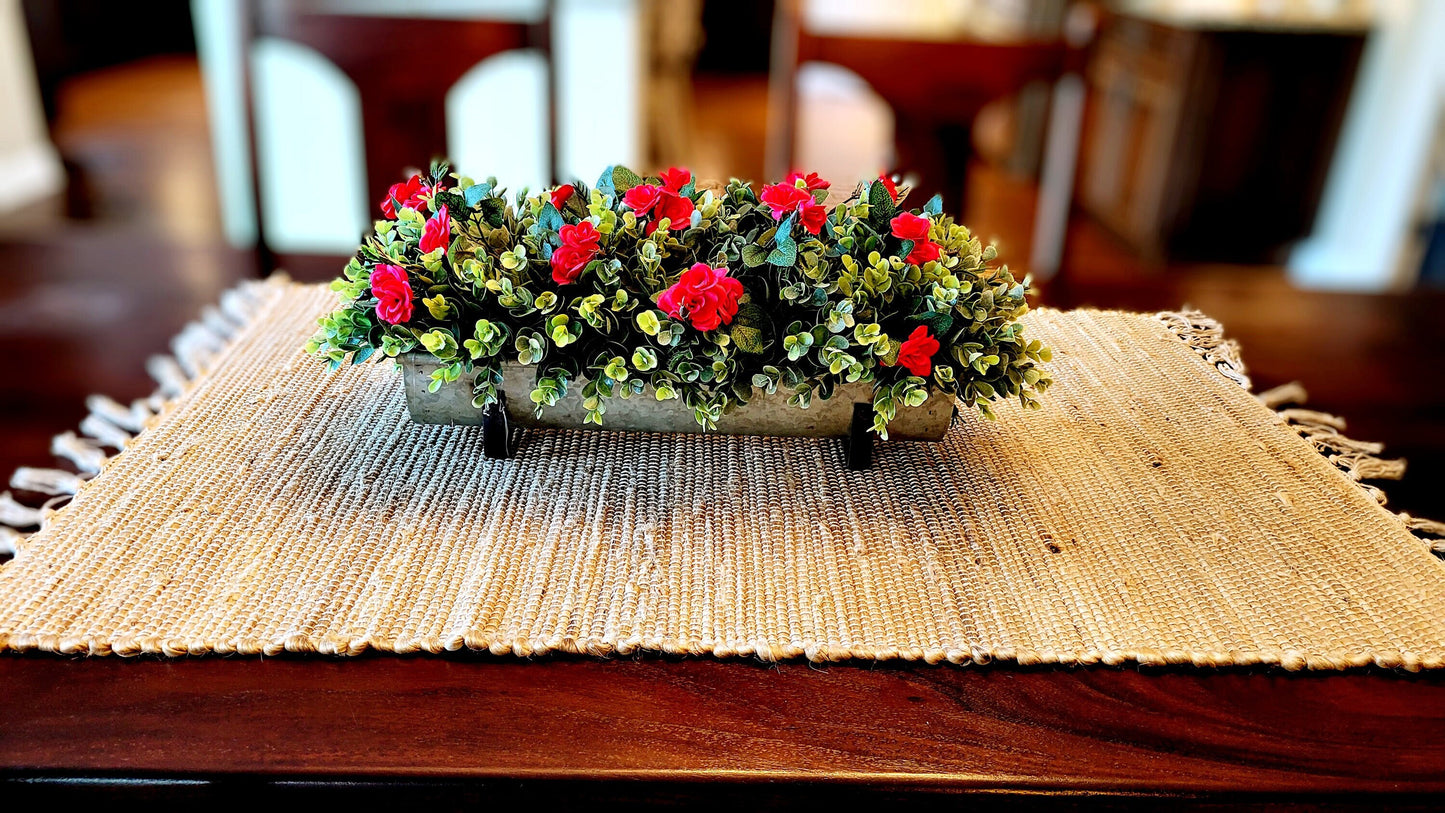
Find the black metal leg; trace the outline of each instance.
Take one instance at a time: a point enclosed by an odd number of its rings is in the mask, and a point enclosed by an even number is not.
[[[871,468],[873,457],[873,437],[869,430],[873,423],[873,409],[871,404],[855,403],[850,428],[850,433],[846,441],[847,464],[849,469],[857,471]]]
[[[497,402],[485,407],[483,427],[484,452],[486,457],[494,459],[508,459],[513,456],[514,447],[507,414],[505,394],[499,391]]]

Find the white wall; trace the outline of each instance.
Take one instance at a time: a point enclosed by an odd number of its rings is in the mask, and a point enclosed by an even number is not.
[[[1383,290],[1410,286],[1417,269],[1401,267],[1412,224],[1413,207],[1428,165],[1430,145],[1445,102],[1445,0],[1393,0],[1381,4],[1379,22],[1367,45],[1312,236],[1294,251],[1289,262],[1291,280],[1303,287],[1363,290]]]
[[[14,209],[58,192],[64,186],[64,172],[58,155],[49,140],[27,35],[19,0],[0,0],[0,211]]]

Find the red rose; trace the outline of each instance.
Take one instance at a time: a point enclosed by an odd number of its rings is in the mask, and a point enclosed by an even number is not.
[[[892,235],[901,239],[918,242],[928,240],[931,222],[928,218],[906,212],[898,214],[891,222]]]
[[[937,244],[927,240],[923,240],[914,243],[913,247],[906,259],[907,263],[922,265],[931,261],[937,260],[942,250]]]
[[[905,261],[909,263],[921,265],[927,262],[935,260],[940,256],[940,247],[929,239],[930,219],[905,212],[899,214],[891,221],[892,235],[903,240],[913,241],[913,247]]]
[[[570,184],[565,184],[558,187],[551,192],[550,199],[554,207],[560,212],[566,203],[576,192],[575,186]]]
[[[373,295],[378,299],[377,315],[384,322],[395,325],[408,321],[413,313],[412,291],[406,271],[400,267],[388,264],[378,264],[371,275],[370,280]]]
[[[706,331],[730,323],[737,314],[739,297],[743,294],[743,286],[738,280],[730,276],[727,267],[714,268],[705,263],[696,263],[681,275],[680,281],[660,294],[657,304],[673,318],[688,318],[695,329]]]
[[[818,235],[827,216],[826,208],[816,203],[810,191],[787,183],[764,186],[759,198],[771,211],[775,220],[781,221],[789,213],[798,213],[798,220],[810,234]]]
[[[448,208],[444,203],[432,217],[426,221],[419,243],[419,249],[424,255],[438,248],[446,249],[450,241],[450,225]]]
[[[799,180],[803,180],[803,187],[809,191],[825,190],[830,188],[830,182],[824,180],[819,177],[817,173],[808,173],[805,175],[798,171],[792,171],[785,179],[784,183],[792,185],[796,185]]]
[[[394,184],[390,187],[386,196],[380,203],[381,212],[389,219],[396,219],[398,208],[411,208],[418,211],[425,202],[422,195],[430,195],[432,191],[423,181],[419,174],[414,174],[407,182]]]
[[[624,195],[623,202],[634,210],[639,217],[653,216],[646,229],[646,233],[650,234],[655,230],[657,220],[665,217],[669,219],[669,230],[683,229],[690,225],[690,219],[695,207],[691,199],[668,187],[676,184],[678,190],[690,180],[690,174],[683,170],[670,169],[664,175],[664,181],[667,186],[641,185],[629,189]]]
[[[690,171],[684,168],[680,168],[672,167],[659,174],[663,183],[663,188],[674,193],[681,193],[682,187],[691,181],[692,177]]]
[[[889,175],[881,174],[878,179],[883,184],[889,195],[892,201],[896,203],[898,199],[898,191],[895,183]]]
[[[907,340],[902,343],[896,362],[903,366],[912,374],[918,376],[927,376],[931,374],[932,366],[931,359],[938,352],[940,345],[936,338],[930,335],[926,326],[921,325],[915,328]]]
[[[670,229],[683,229],[691,225],[691,218],[695,208],[695,204],[689,197],[665,191],[659,204],[655,210],[655,215],[659,218],[665,217],[669,219]]]
[[[552,275],[553,280],[559,285],[573,284],[578,278],[591,258],[584,250],[573,247],[563,246],[554,249],[551,257]]]
[[[632,187],[624,193],[623,202],[632,209],[640,217],[646,216],[657,204],[660,200],[664,190],[660,186],[644,184]]]
[[[579,277],[584,269],[600,252],[599,242],[600,234],[591,222],[586,220],[574,225],[563,225],[558,232],[563,245],[555,249],[551,257],[552,274],[554,281],[560,285],[574,283]]]

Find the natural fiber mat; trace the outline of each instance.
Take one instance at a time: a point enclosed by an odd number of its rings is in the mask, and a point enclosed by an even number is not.
[[[252,285],[178,341],[179,361],[156,364],[170,397],[125,408],[100,398],[87,433],[129,447],[107,461],[96,443],[68,436],[57,449],[99,471],[62,510],[43,512],[39,533],[14,540],[19,554],[0,568],[0,649],[135,654],[489,650],[526,656],[557,650],[602,655],[642,651],[823,660],[904,658],[933,662],[1281,664],[1289,668],[1338,668],[1372,663],[1413,668],[1445,665],[1445,564],[1354,478],[1395,473],[1368,448],[1339,436],[1328,415],[1276,413],[1242,387],[1242,370],[1212,324],[1198,316],[1039,311],[1026,316],[1027,330],[1053,348],[1056,385],[1036,413],[1005,404],[996,423],[965,412],[943,443],[883,445],[871,472],[846,471],[840,441],[554,431],[526,433],[514,461],[487,460],[477,428],[413,425],[406,416],[398,373],[386,362],[329,372],[300,348],[334,295],[322,288],[275,282]],[[64,492],[63,474],[30,471],[19,478]]]

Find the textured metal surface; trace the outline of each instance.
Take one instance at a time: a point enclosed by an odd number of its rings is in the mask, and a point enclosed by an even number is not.
[[[691,410],[677,400],[657,402],[650,387],[639,397],[609,399],[602,428],[582,422],[587,412],[582,405],[582,382],[575,383],[564,398],[537,418],[530,397],[536,368],[517,364],[504,365],[504,388],[512,425],[526,427],[602,429],[624,431],[701,433]],[[809,437],[847,437],[855,403],[872,403],[872,384],[862,383],[838,387],[830,400],[815,399],[807,410],[787,405],[785,392],[768,395],[759,391],[752,401],[720,419],[717,432],[721,434]],[[434,356],[412,352],[401,357],[407,406],[413,420],[419,423],[481,425],[484,413],[471,405],[472,378],[469,374],[433,393],[428,391],[431,373],[439,366]],[[889,438],[908,440],[940,440],[952,420],[954,401],[946,397],[932,397],[921,407],[900,409],[889,427]]]

